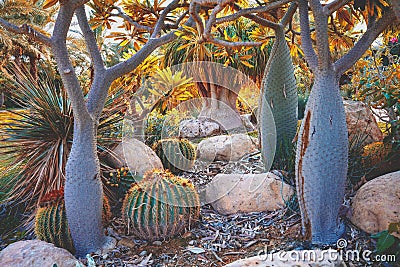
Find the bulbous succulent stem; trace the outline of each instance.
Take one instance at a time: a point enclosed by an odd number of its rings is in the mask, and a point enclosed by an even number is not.
[[[73,143],[66,167],[65,201],[67,216],[77,256],[82,258],[88,253],[98,250],[106,241],[102,225],[102,200],[103,190],[99,175],[100,169],[96,146],[96,126],[94,122],[89,122],[82,124],[75,122],[74,131]],[[86,164],[81,164],[83,159]]]
[[[298,106],[296,82],[292,60],[289,48],[286,41],[283,27],[279,26],[275,28],[275,41],[269,57],[265,71],[261,89],[259,117],[261,137],[261,147],[264,163],[269,162],[270,151],[268,139],[263,137],[267,133],[271,132],[272,128],[276,128],[276,149],[285,150],[285,146],[291,145],[292,141],[296,134],[297,126],[297,120]],[[274,120],[269,119],[267,115],[270,107]]]
[[[345,185],[347,173],[348,145],[348,135],[343,102],[340,94],[339,83],[334,71],[315,73],[315,81],[306,107],[305,116],[301,125],[297,146],[296,163],[296,185],[302,219],[303,235],[314,243],[329,244],[336,242],[344,230],[344,225],[340,222],[339,211],[343,202]]]

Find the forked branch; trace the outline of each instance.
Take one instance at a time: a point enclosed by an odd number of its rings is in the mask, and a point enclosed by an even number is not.
[[[318,61],[316,53],[313,47],[313,43],[311,37],[310,24],[309,19],[308,8],[308,4],[307,0],[299,0],[300,23],[301,31],[300,33],[301,37],[301,45],[306,59],[311,69],[311,70],[315,72],[318,66]]]
[[[356,63],[363,55],[378,36],[392,23],[396,21],[392,19],[396,16],[395,15],[393,10],[389,10],[383,15],[381,19],[373,22],[372,25],[369,25],[368,29],[350,51],[338,60],[334,64],[337,74],[340,75],[343,73]]]
[[[7,30],[7,31],[18,34],[23,34],[36,41],[46,45],[46,46],[51,47],[51,39],[43,34],[37,31],[30,26],[26,24],[23,24],[23,25],[19,27],[7,21],[2,18],[0,18],[0,26]]]
[[[97,43],[95,36],[88,22],[84,6],[80,6],[75,12],[76,15],[78,19],[78,22],[86,42],[87,49],[92,59],[95,72],[97,71],[104,70],[104,62],[102,59]]]

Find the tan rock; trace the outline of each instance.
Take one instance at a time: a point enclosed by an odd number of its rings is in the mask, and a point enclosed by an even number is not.
[[[120,168],[124,166],[128,166],[131,172],[136,172],[137,175],[142,175],[146,172],[155,168],[159,169],[163,169],[162,162],[153,150],[142,142],[136,139],[127,139],[122,142],[113,150],[114,160],[113,164],[115,168]]]
[[[343,260],[339,252],[330,248],[329,250],[305,250],[287,251],[289,252],[281,251],[276,253],[270,254],[263,254],[261,255],[239,260],[224,266],[227,267],[345,267],[346,265]]]
[[[222,214],[226,215],[241,212],[245,213],[249,212],[272,211],[281,208],[285,206],[284,200],[289,200],[293,192],[293,188],[285,183],[277,176],[272,173],[265,173],[261,174],[218,174],[213,179],[201,192],[202,203],[210,203],[215,210]]]
[[[376,233],[388,229],[388,224],[393,223],[400,222],[400,171],[390,173],[376,178],[363,185],[357,192],[355,196],[352,200],[352,214],[351,221],[357,226],[366,232],[371,233]],[[394,234],[397,236],[400,238],[400,234]]]
[[[38,240],[28,240],[26,241],[19,241],[11,244],[2,251],[0,253],[0,266],[25,267],[53,267],[55,263],[59,267],[70,267],[83,266],[71,253],[64,249],[56,247],[53,244]]]
[[[191,138],[206,137],[214,135],[219,134],[221,133],[221,129],[220,125],[216,122],[205,119],[190,119],[188,120],[184,120],[180,123],[179,128],[179,135],[184,138]]]
[[[197,153],[198,159],[206,161],[222,160],[223,161],[234,161],[238,160],[244,156],[251,153],[258,151],[257,146],[257,139],[250,136],[246,134],[234,134],[230,135],[223,135],[211,137],[203,140],[199,143],[197,149]]]
[[[365,139],[362,146],[364,146],[371,143],[383,140],[383,135],[370,108],[364,103],[359,101],[345,100],[343,101],[344,105],[346,114],[346,119],[349,135],[350,140],[355,137],[359,136],[361,133]]]

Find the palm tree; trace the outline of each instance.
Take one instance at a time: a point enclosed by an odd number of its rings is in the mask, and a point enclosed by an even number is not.
[[[263,49],[259,47],[242,47],[235,49],[228,48],[208,43],[200,42],[200,36],[195,28],[188,27],[184,27],[185,29],[177,33],[181,37],[164,47],[164,52],[163,65],[166,67],[188,62],[200,62],[205,61],[218,63],[235,68],[247,75],[260,85],[262,77],[268,57],[270,46]],[[208,82],[196,82],[195,85],[202,98],[203,104],[199,117],[210,118],[217,121],[227,130],[236,128],[241,126],[242,124],[236,105],[238,95],[243,82],[236,77],[231,77],[217,73],[212,73],[211,70],[218,71],[207,67],[207,64],[201,63],[202,69],[196,73],[203,76],[197,78],[201,81],[209,81],[213,79],[212,77],[218,77],[218,82],[214,83]],[[223,38],[230,41],[249,41],[249,33],[253,31],[256,25],[247,19],[240,19],[234,23],[218,27],[217,32],[218,38]],[[228,84],[230,88],[226,88],[220,84]]]

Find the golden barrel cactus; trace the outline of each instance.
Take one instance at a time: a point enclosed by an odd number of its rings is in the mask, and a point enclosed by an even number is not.
[[[196,222],[199,216],[200,208],[200,203],[198,194],[190,180],[175,176],[169,171],[154,170],[146,173],[141,181],[132,185],[124,200],[122,210],[122,215],[124,220],[128,226],[128,233],[133,235],[140,239],[149,241],[162,240],[179,234]]]

